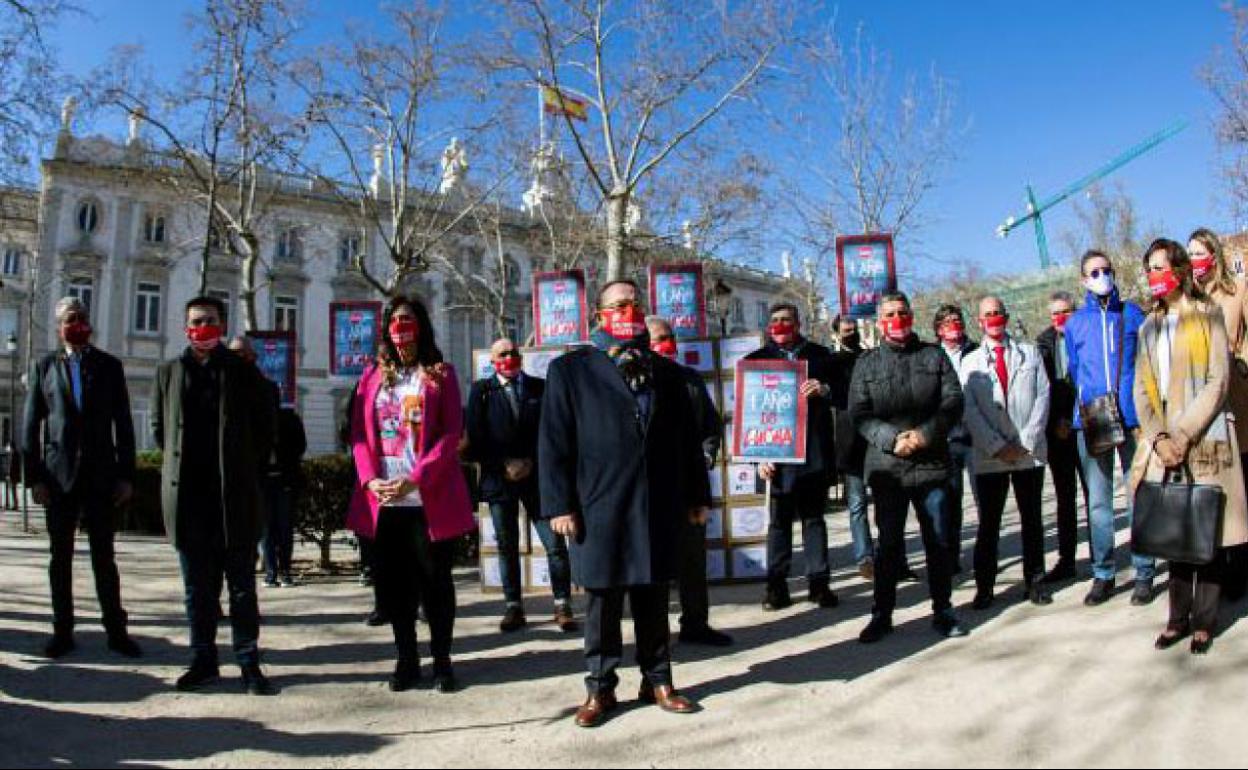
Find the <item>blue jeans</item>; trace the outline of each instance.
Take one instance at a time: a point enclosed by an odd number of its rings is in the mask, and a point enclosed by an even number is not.
[[[1088,453],[1083,432],[1078,430],[1078,451],[1087,487],[1091,540],[1091,558],[1094,578],[1101,580],[1111,580],[1115,578],[1117,567],[1115,556],[1114,466],[1114,451],[1098,456],[1092,456]],[[1156,571],[1155,560],[1151,557],[1133,554],[1132,559],[1136,580],[1153,580]],[[1116,450],[1124,480],[1128,474],[1136,449],[1135,438],[1129,431],[1126,443]],[[1129,528],[1133,511],[1132,499],[1127,499],[1127,519]]]
[[[219,599],[223,582],[228,583],[230,618],[233,634],[233,647],[238,664],[244,667],[259,664],[258,641],[260,620],[256,592],[253,548],[226,549],[209,546],[197,546],[178,551],[184,582],[186,612],[191,628],[191,645],[195,663],[216,666],[218,662],[216,636],[220,612]]]
[[[965,478],[973,457],[973,450],[970,444],[959,442],[950,442],[949,446],[953,466],[949,481],[949,492],[946,499],[948,509],[946,538],[952,564],[955,570],[960,566],[963,529],[964,529],[964,502]],[[972,496],[978,508],[979,502],[975,479],[972,474],[971,479]]]
[[[853,546],[853,556],[855,564],[861,564],[874,557],[875,551],[868,513],[868,499],[864,477],[846,474],[845,478],[846,494],[850,530]]]
[[[490,502],[490,509],[499,547],[504,598],[507,603],[518,605],[522,603],[523,593],[521,578],[519,515],[519,501],[514,500],[507,502]],[[565,539],[553,532],[548,519],[535,518],[531,520],[546,551],[551,577],[551,586],[556,604],[565,604],[571,601],[571,570],[568,550]],[[526,510],[533,511],[538,510],[536,498],[526,501]]]

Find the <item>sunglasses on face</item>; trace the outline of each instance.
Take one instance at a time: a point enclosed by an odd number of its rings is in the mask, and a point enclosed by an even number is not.
[[[1089,271],[1089,278],[1099,278],[1103,276],[1113,277],[1115,271],[1111,268],[1097,268]]]

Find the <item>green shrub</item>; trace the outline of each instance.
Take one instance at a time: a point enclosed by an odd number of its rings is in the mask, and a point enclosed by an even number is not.
[[[120,512],[120,530],[155,535],[164,535],[165,531],[161,505],[161,477],[162,455],[160,451],[150,451],[137,453],[133,498],[130,504]]]
[[[302,462],[303,479],[302,492],[297,499],[294,510],[294,526],[300,537],[317,545],[320,550],[320,567],[327,570],[331,565],[331,548],[334,535],[345,528],[348,508],[357,480],[353,462],[348,456],[341,454],[315,456]]]

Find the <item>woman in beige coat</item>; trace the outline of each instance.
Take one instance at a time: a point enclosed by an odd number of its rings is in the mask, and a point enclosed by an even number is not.
[[[1248,365],[1245,361],[1245,342],[1248,337],[1248,281],[1232,273],[1219,238],[1209,229],[1199,228],[1189,236],[1188,249],[1197,286],[1220,305],[1226,326],[1232,356],[1228,392],[1228,402],[1235,425],[1235,431],[1241,452],[1248,451]],[[1223,583],[1223,598],[1232,601],[1240,599],[1248,592],[1248,546],[1239,546],[1227,550],[1227,569]],[[1241,464],[1248,473],[1248,463],[1241,453]]]
[[[1219,485],[1226,493],[1220,546],[1224,548],[1248,542],[1248,509],[1237,439],[1232,427],[1227,404],[1230,358],[1226,330],[1219,306],[1194,286],[1190,257],[1179,243],[1163,239],[1154,242],[1145,254],[1145,267],[1155,303],[1140,332],[1136,369],[1135,398],[1142,435],[1131,472],[1132,495],[1143,480],[1160,481],[1169,470],[1188,469],[1193,482]],[[1168,649],[1190,633],[1192,654],[1208,652],[1216,628],[1224,559],[1216,557],[1210,565],[1170,563],[1170,617],[1166,628],[1156,641],[1157,649]]]

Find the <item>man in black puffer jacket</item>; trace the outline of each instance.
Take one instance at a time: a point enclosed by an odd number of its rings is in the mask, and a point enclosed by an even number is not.
[[[849,410],[855,425],[868,444],[864,473],[875,499],[879,540],[872,620],[859,637],[864,644],[878,641],[891,632],[908,509],[913,504],[919,517],[927,559],[928,577],[936,630],[946,638],[967,635],[951,608],[952,564],[946,542],[948,480],[952,467],[948,444],[949,431],[962,419],[963,399],[959,379],[947,356],[937,346],[922,342],[913,333],[913,315],[908,298],[902,293],[884,295],[879,306],[879,322],[884,344],[862,356],[854,370],[850,392]]]

